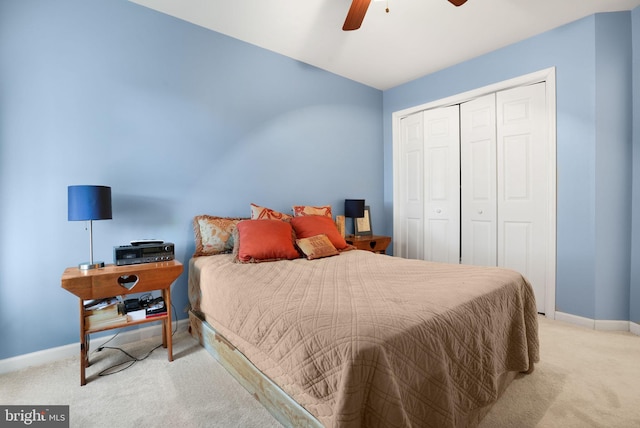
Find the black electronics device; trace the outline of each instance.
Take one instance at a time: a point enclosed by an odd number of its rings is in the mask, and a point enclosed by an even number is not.
[[[143,309],[143,307],[140,302],[140,300],[136,298],[131,298],[133,299],[125,299],[124,304],[126,312],[129,312],[138,310]]]
[[[174,259],[174,244],[172,243],[154,241],[153,243],[148,243],[133,245],[127,245],[114,247],[113,253],[114,263],[119,266],[124,265],[168,261]]]

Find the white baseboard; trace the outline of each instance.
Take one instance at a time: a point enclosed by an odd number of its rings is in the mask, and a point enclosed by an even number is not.
[[[630,325],[629,321],[611,320],[595,320],[595,330],[604,331],[630,331]]]
[[[640,335],[640,325],[629,321],[615,320],[595,320],[570,314],[559,312],[555,312],[555,319],[561,321],[600,331],[629,331],[637,335]]]
[[[28,367],[50,363],[62,359],[75,356],[79,358],[80,344],[78,341],[77,343],[56,347],[18,356],[0,360],[0,374],[16,371]],[[135,342],[154,337],[160,337],[162,333],[162,324],[160,323],[128,331],[124,331],[115,337],[117,332],[114,329],[114,334],[91,339],[89,352],[112,339],[109,345],[117,346]],[[189,319],[180,319],[177,323],[177,329],[174,321],[173,326],[177,332],[186,331],[189,324]]]
[[[566,322],[572,324],[577,325],[591,329],[595,329],[595,320],[561,312],[555,311],[555,320]]]

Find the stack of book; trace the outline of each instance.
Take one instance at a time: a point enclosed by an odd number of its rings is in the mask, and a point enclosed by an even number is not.
[[[85,313],[85,327],[91,329],[97,329],[120,323],[127,323],[127,318],[123,304],[118,297],[112,297],[108,298],[89,301],[84,303]]]

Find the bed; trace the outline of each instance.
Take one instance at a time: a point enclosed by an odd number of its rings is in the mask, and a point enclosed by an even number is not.
[[[536,304],[531,286],[519,273],[507,269],[445,264],[405,259],[352,249],[318,259],[297,258],[259,263],[238,263],[238,253],[200,254],[190,260],[188,285],[192,333],[285,426],[366,427],[475,427],[517,373],[530,373],[539,359]],[[235,248],[245,242],[240,235],[236,235]]]

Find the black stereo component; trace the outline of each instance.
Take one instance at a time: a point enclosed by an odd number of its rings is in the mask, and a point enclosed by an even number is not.
[[[127,245],[114,247],[113,257],[115,265],[127,265],[145,263],[159,262],[173,260],[174,258],[174,244],[165,242],[133,245]]]

